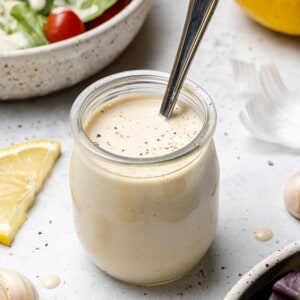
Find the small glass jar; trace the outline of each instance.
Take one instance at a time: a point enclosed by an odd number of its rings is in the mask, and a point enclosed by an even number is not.
[[[70,112],[70,125],[74,144],[70,168],[70,182],[73,200],[74,221],[77,234],[82,245],[93,262],[106,273],[122,281],[142,285],[151,285],[165,283],[181,277],[193,268],[205,254],[215,237],[218,215],[219,167],[213,139],[216,125],[216,112],[212,101],[205,91],[193,82],[186,80],[178,99],[194,109],[204,123],[196,138],[179,150],[162,156],[146,158],[127,157],[114,154],[95,145],[85,132],[85,125],[100,107],[124,96],[156,95],[162,98],[169,78],[168,74],[155,71],[140,70],[119,73],[99,80],[84,90],[76,99]]]

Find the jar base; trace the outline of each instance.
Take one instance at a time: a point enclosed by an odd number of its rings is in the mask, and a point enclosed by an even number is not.
[[[126,284],[145,287],[157,286],[166,285],[168,284],[176,281],[179,280],[188,274],[195,268],[197,267],[197,266],[206,254],[206,252],[198,261],[198,262],[188,269],[180,274],[172,278],[165,280],[154,282],[139,282],[131,280],[127,280],[116,276],[102,269],[98,266],[92,261],[93,264],[102,272],[109,277],[115,280]]]

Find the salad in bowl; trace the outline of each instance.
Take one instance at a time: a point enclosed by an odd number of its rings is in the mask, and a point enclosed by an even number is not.
[[[30,48],[60,41],[70,38],[83,33],[103,23],[121,11],[131,0],[0,0],[0,51]]]
[[[27,99],[33,97],[46,95],[72,86],[97,73],[117,58],[132,41],[140,30],[149,12],[152,2],[151,0],[0,0],[0,100],[6,100]]]

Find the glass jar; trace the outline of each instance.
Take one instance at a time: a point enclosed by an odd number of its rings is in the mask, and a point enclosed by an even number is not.
[[[106,273],[120,280],[141,285],[149,285],[165,283],[179,278],[193,268],[205,254],[215,237],[218,215],[219,167],[213,139],[216,125],[216,112],[212,101],[205,91],[193,82],[186,80],[178,100],[193,108],[204,124],[195,139],[179,150],[161,156],[148,158],[130,157],[114,154],[95,145],[85,132],[86,124],[100,107],[113,102],[118,98],[125,96],[134,96],[153,95],[162,98],[169,78],[168,74],[156,71],[140,70],[119,73],[99,80],[84,90],[76,99],[70,112],[70,125],[74,144],[70,168],[70,183],[72,194],[75,229],[82,245],[93,262]]]

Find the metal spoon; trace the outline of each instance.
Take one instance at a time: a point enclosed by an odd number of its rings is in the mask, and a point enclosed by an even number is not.
[[[160,110],[160,114],[168,118],[170,117],[177,100],[178,96],[186,75],[188,69],[199,43],[203,35],[216,6],[218,0],[190,0],[189,6],[181,39],[167,87]]]

